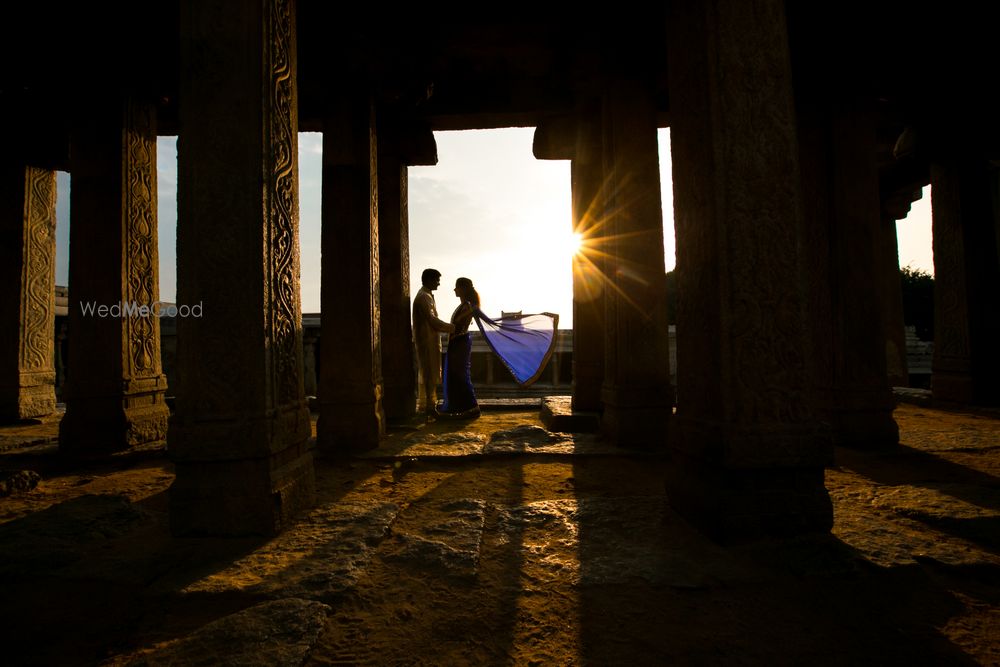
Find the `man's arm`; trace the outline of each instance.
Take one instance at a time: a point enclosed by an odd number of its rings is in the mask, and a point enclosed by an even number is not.
[[[428,313],[428,321],[432,329],[439,332],[452,333],[455,331],[455,326],[452,324],[439,319]]]
[[[416,325],[417,315],[429,325],[431,329],[439,332],[450,333],[454,332],[455,328],[452,324],[441,320],[433,315],[430,310],[430,300],[426,295],[420,294],[415,298],[414,307],[415,323]]]

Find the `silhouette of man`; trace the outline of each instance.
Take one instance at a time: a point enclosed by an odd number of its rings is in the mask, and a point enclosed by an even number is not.
[[[415,296],[413,303],[413,332],[419,371],[419,386],[418,409],[429,416],[436,416],[436,388],[441,378],[441,353],[439,332],[450,333],[454,331],[453,324],[438,319],[433,290],[439,288],[441,273],[429,267],[422,272],[422,286]]]

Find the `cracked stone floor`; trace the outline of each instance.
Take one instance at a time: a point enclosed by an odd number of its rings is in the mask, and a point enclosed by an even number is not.
[[[168,532],[166,506],[173,470],[163,451],[140,451],[81,466],[61,460],[54,445],[57,422],[0,429],[0,471],[35,470],[38,486],[0,498],[0,627],[4,628],[3,664],[259,664],[263,665],[400,664],[1000,664],[1000,419],[901,404],[896,413],[902,445],[892,452],[838,451],[825,479],[836,507],[833,535],[723,547],[706,539],[672,511],[663,486],[666,458],[612,449],[594,437],[544,432],[535,410],[492,411],[473,423],[439,422],[393,433],[379,450],[350,459],[317,459],[318,504],[276,539],[173,539]]]

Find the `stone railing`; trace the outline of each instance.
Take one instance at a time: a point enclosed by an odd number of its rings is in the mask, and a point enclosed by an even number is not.
[[[472,370],[473,382],[480,396],[502,398],[522,396],[526,397],[569,393],[572,387],[573,357],[573,330],[561,328],[558,332],[556,348],[541,378],[529,388],[520,388],[487,345],[478,331],[473,331]],[[303,314],[303,349],[305,394],[314,397],[317,392],[317,361],[319,353],[320,318],[318,314]],[[162,367],[168,382],[168,388],[176,386],[176,318],[164,317],[160,319]],[[58,312],[56,320],[56,345],[57,393],[61,393],[61,388],[69,361],[65,354],[65,343],[68,332],[65,326],[65,312]],[[670,326],[670,359],[673,381],[675,380],[676,358],[676,346],[675,327]],[[442,350],[446,349],[447,337],[442,335]]]
[[[919,339],[916,334],[916,327],[912,326],[905,327],[906,335],[907,367],[911,387],[929,388],[932,369],[934,345],[932,341],[924,341]]]

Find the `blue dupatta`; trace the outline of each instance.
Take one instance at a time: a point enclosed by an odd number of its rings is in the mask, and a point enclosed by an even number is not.
[[[555,348],[559,315],[548,313],[521,315],[493,320],[477,308],[473,308],[473,316],[484,338],[491,349],[500,359],[521,387],[525,387],[535,382],[542,373]]]

